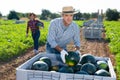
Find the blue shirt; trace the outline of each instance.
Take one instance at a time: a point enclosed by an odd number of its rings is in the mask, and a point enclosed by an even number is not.
[[[51,46],[51,48],[55,48],[58,44],[61,48],[66,49],[67,44],[69,44],[72,40],[74,43],[74,45],[80,47],[80,30],[78,26],[76,26],[78,25],[73,22],[68,26],[66,27],[65,25],[64,27],[63,20],[62,18],[57,18],[53,20],[52,20],[50,24],[49,29],[47,40],[47,41]]]

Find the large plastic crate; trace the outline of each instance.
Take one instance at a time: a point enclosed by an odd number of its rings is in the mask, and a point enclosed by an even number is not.
[[[96,39],[101,39],[102,37],[102,33],[101,35],[102,31],[100,28],[94,27],[96,28],[90,27],[84,27],[83,30],[83,34],[85,38]]]
[[[110,58],[104,57],[105,58],[101,57],[96,57],[96,59],[100,59],[104,60],[103,59],[107,61],[109,66],[109,70],[110,70],[109,72],[111,73],[111,77],[97,76],[93,75],[89,75],[75,74],[64,73],[54,72],[44,71],[30,70],[32,64],[41,57],[45,55],[46,56],[49,56],[50,59],[52,59],[52,65],[57,64],[64,64],[62,63],[58,61],[57,62],[57,57],[53,54],[48,54],[46,55],[46,53],[41,53],[43,54],[40,53],[21,65],[17,68],[16,69],[16,80],[116,80],[116,75],[113,68]]]

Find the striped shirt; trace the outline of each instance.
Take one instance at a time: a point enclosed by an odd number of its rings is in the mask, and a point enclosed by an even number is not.
[[[48,34],[47,41],[51,46],[51,48],[55,48],[58,44],[61,48],[66,49],[66,45],[70,43],[72,40],[74,43],[74,45],[80,47],[80,30],[78,26],[73,22],[68,26],[66,27],[65,25],[64,27],[63,20],[62,18],[58,18],[53,20],[52,20],[49,27],[49,30]]]

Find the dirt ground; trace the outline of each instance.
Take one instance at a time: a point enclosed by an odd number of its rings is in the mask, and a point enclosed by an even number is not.
[[[100,40],[88,40],[84,39],[83,35],[82,34],[82,28],[80,33],[81,41],[81,45],[80,52],[83,54],[90,53],[96,56],[101,56],[99,57],[103,56],[106,57],[110,57],[112,61],[113,65],[115,65],[114,55],[111,54],[109,50],[108,44],[104,39]],[[34,56],[33,49],[31,48],[32,49],[28,49],[26,53],[8,62],[0,62],[0,80],[16,80],[16,68],[26,61]],[[68,52],[70,49],[70,51],[74,49],[73,43],[71,43],[67,46],[68,48]],[[42,46],[38,49],[42,52],[46,51],[45,50],[45,46]],[[103,37],[105,37],[105,35],[103,32]]]

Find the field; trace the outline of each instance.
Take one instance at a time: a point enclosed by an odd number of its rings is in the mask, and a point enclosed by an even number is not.
[[[33,45],[33,39],[32,41],[30,30],[29,31],[29,37],[26,37],[26,23],[22,24],[15,24],[15,21],[5,21],[1,20],[0,23],[0,37],[1,35],[0,40],[0,61],[10,61],[8,60],[14,57],[24,53],[27,49],[32,47]],[[41,34],[42,36],[40,38],[40,45],[45,44],[46,40],[47,30],[48,27],[47,27],[49,24],[49,22],[44,22],[45,24],[45,28],[43,29],[41,29]]]
[[[34,56],[33,51],[32,53],[33,47],[33,43],[30,32],[29,31],[29,36],[27,39],[25,35],[26,29],[26,23],[22,24],[17,24],[13,23],[16,21],[12,20],[8,21],[10,20],[4,21],[5,20],[0,20],[0,55],[0,65],[1,63],[0,68],[2,69],[0,72],[0,77],[2,77],[2,80],[8,80],[8,77],[9,77],[10,80],[15,80],[15,68],[26,61],[27,60]],[[106,21],[104,22],[106,33],[105,31],[106,35],[105,40],[100,41],[98,40],[90,40],[88,41],[83,38],[82,33],[82,27],[81,30],[81,35],[80,33],[81,39],[81,48],[80,50],[82,54],[88,53],[92,53],[94,55],[99,56],[103,56],[110,57],[115,67],[116,73],[119,74],[118,72],[120,69],[120,56],[119,58],[120,51],[120,47],[119,49],[120,43],[120,37],[119,39],[120,33],[120,28],[119,30],[120,23],[118,22],[110,22]],[[45,28],[41,30],[40,44],[40,48],[38,49],[43,49],[41,50],[45,51],[45,46],[46,38],[48,31],[48,27],[50,22],[48,21],[43,21],[45,25]],[[80,26],[82,26],[83,21],[74,21]],[[73,46],[72,43],[68,45],[68,50],[72,50]],[[107,39],[107,43],[106,41]],[[7,76],[8,74],[9,76]],[[120,76],[119,77],[120,79]]]
[[[106,38],[109,42],[109,47],[111,52],[115,55],[117,55],[115,57],[116,61],[115,59],[116,63],[116,68],[117,74],[120,74],[119,70],[120,72],[120,47],[119,49],[120,45],[120,22],[118,21],[119,22],[111,21],[112,22],[105,21],[104,24],[105,24],[106,34]],[[120,75],[118,75],[119,77],[120,79]]]

